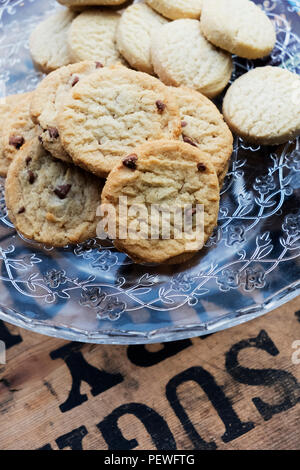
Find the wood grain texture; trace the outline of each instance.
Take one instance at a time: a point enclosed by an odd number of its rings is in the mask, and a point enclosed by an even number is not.
[[[300,449],[300,385],[300,364],[292,364],[293,342],[300,339],[300,299],[298,298],[270,314],[248,323],[210,336],[171,344],[135,347],[74,344],[21,330],[6,324],[0,324],[0,336],[7,344],[7,364],[0,369],[0,449],[36,449],[46,446],[54,449],[121,449],[127,446],[136,449],[176,448],[181,451],[199,448],[238,449]],[[227,434],[222,411],[232,421]]]

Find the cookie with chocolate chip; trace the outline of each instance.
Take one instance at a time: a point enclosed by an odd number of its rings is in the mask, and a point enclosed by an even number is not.
[[[230,158],[233,150],[233,137],[222,115],[212,101],[197,91],[188,88],[178,87],[170,87],[170,90],[176,99],[180,110],[182,130],[182,140],[187,143],[209,154],[218,176],[220,185],[222,184],[227,172]]]
[[[85,61],[63,67],[49,74],[38,86],[33,95],[31,106],[31,114],[32,118],[41,128],[41,133],[40,138],[42,143],[46,150],[50,152],[54,157],[69,162],[73,161],[63,147],[60,139],[59,132],[57,128],[57,114],[63,103],[67,93],[79,83],[82,78],[102,67],[101,63],[97,61]]]
[[[53,246],[64,246],[70,243],[78,243],[95,236],[97,223],[96,211],[99,204],[103,185],[102,181],[86,172],[74,166],[52,158],[50,154],[44,149],[37,138],[25,144],[14,160],[9,169],[6,182],[5,195],[9,216],[18,231],[27,238]]]
[[[6,98],[6,105],[7,111],[2,116],[1,136],[0,138],[1,142],[0,146],[1,150],[0,165],[2,176],[6,176],[9,165],[26,142],[37,136],[39,131],[37,127],[32,121],[30,113],[30,107],[32,96],[32,92],[16,95]]]
[[[10,111],[15,104],[16,102],[16,95],[10,95],[12,96],[8,96],[0,101],[0,176],[2,177],[6,177],[7,171],[8,166],[3,154],[3,141],[2,136],[3,138],[2,129],[3,127],[8,115],[9,115]]]
[[[99,176],[107,176],[114,166],[133,151],[135,147],[148,141],[164,139],[178,139],[181,133],[181,125],[178,106],[169,89],[157,79],[144,73],[133,71],[121,66],[101,68],[81,80],[71,90],[58,114],[57,120],[59,133],[63,146],[76,164]]]
[[[103,230],[112,238],[117,249],[126,253],[135,261],[139,263],[146,262],[154,263],[175,264],[185,261],[191,257],[202,248],[216,225],[219,207],[219,186],[217,176],[209,155],[184,142],[163,140],[146,144],[136,148],[133,154],[127,156],[112,170],[108,177],[102,193],[102,210],[104,214],[108,207],[113,207],[116,215],[116,226],[113,225],[113,231],[104,223]],[[182,230],[182,234],[178,233],[181,227],[177,225],[178,219],[173,215],[179,210],[182,218],[187,216],[191,217],[192,232]],[[168,234],[164,231],[166,227],[154,217],[157,210],[168,215],[170,222],[170,229]],[[203,205],[203,218],[200,224],[197,213],[198,208]]]

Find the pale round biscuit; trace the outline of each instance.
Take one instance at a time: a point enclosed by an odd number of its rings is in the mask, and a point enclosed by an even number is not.
[[[63,67],[49,74],[38,86],[33,95],[31,103],[31,114],[32,118],[41,128],[40,139],[45,149],[51,153],[55,157],[71,163],[73,161],[63,147],[61,143],[57,127],[57,114],[63,103],[67,93],[84,77],[95,71],[95,70],[103,65],[98,62],[92,61],[85,61]]]
[[[287,70],[277,67],[267,66],[253,69],[236,80],[228,90],[225,96],[223,104],[223,111],[224,117],[231,130],[249,142],[265,145],[277,145],[295,139],[300,133],[300,77]]]
[[[191,19],[181,19],[169,23],[160,28],[152,38],[152,62],[156,73],[163,82],[168,85],[179,86],[186,86],[194,89],[202,93],[211,98],[219,94],[225,87],[230,79],[233,66],[231,57],[228,53],[221,51],[208,42],[201,33],[199,21]]]
[[[221,185],[227,172],[229,162],[233,149],[233,137],[226,123],[225,123],[222,115],[212,101],[211,101],[203,95],[189,88],[177,87],[170,87],[171,92],[175,96],[179,106],[182,125],[182,134],[181,139],[209,155],[214,166]]]
[[[272,23],[261,8],[251,1],[247,0],[203,0],[203,6],[201,18],[201,28],[204,35],[211,43],[243,58],[254,59],[262,58],[270,54],[275,45],[276,39],[276,34]]]
[[[9,99],[14,101],[5,117],[1,131],[1,140],[2,154],[1,163],[3,176],[5,176],[11,163],[25,143],[29,141],[38,135],[39,130],[32,120],[30,113],[30,107],[32,96],[32,92],[16,95],[15,95]]]
[[[89,9],[78,15],[72,24],[68,34],[68,42],[73,62],[77,62],[87,60],[98,60],[105,66],[115,64],[122,60],[116,46],[116,30],[121,16],[116,12],[96,10],[97,9]]]
[[[199,19],[201,13],[203,0],[146,0],[146,3],[150,6],[155,10],[167,18],[174,20],[184,18],[188,18]]]
[[[100,69],[82,80],[78,84],[70,93],[58,115],[58,127],[63,145],[75,163],[99,176],[107,176],[114,166],[136,146],[145,142],[166,138],[175,139],[180,136],[181,130],[178,105],[168,89],[157,78],[119,66]]]
[[[42,22],[35,28],[30,37],[30,50],[32,58],[37,67],[40,68],[43,72],[48,73],[72,62],[70,52],[67,41],[67,36],[72,22],[76,15],[69,10],[65,9],[63,10],[59,10],[55,15],[51,16]]]
[[[18,231],[28,238],[53,246],[64,246],[69,243],[78,243],[95,236],[98,219],[96,213],[99,203],[103,184],[102,181],[74,166],[52,158],[39,143],[37,138],[26,144],[10,166],[6,182],[5,195],[9,216]]]
[[[192,254],[200,250],[211,234],[217,222],[219,206],[219,184],[214,168],[206,154],[183,142],[177,141],[156,141],[136,148],[134,154],[124,160],[112,170],[103,189],[102,196],[102,206],[103,214],[108,207],[103,204],[112,205],[116,212],[116,231],[112,233],[109,226],[105,227],[109,235],[115,238],[114,243],[119,250],[125,252],[137,262],[166,263],[172,264],[182,262]],[[198,204],[204,206],[203,240],[196,238],[197,230],[193,222],[194,233],[191,237],[185,232],[179,237],[174,236],[174,221],[171,216],[170,238],[163,239],[161,223],[158,229],[156,239],[151,238],[151,211],[154,205],[171,212],[177,209],[186,210],[189,203],[195,209]],[[130,213],[132,206],[143,205],[147,211],[146,216],[139,212],[138,220],[144,222],[140,228],[139,234],[144,232],[145,237],[133,237],[131,232],[132,224],[136,219],[136,214]],[[120,210],[119,202],[127,206],[127,210]],[[126,233],[120,237],[120,232],[126,228]],[[128,158],[132,161],[128,167]],[[120,196],[127,199],[120,200]]]
[[[129,0],[59,0],[57,1],[63,5],[70,7],[81,7],[100,6],[116,6],[121,5]]]
[[[155,73],[154,72],[151,59],[151,34],[158,28],[167,23],[167,20],[155,12],[145,4],[138,3],[131,6],[126,9],[121,18],[117,30],[117,46],[119,51],[133,68],[151,74]]]

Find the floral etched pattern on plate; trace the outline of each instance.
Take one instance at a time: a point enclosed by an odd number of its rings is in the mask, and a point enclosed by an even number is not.
[[[299,294],[300,286],[300,151],[299,140],[277,147],[253,147],[235,137],[232,163],[223,188],[218,226],[202,252],[186,265],[173,267],[138,266],[123,254],[117,252],[111,244],[92,240],[77,246],[53,249],[24,239],[17,234],[8,218],[5,205],[3,180],[0,189],[0,317],[9,322],[42,333],[74,340],[99,343],[142,343],[174,340],[208,333],[233,326],[265,313]],[[28,47],[28,37],[35,25],[46,15],[61,7],[53,0],[3,0],[0,4],[0,91],[2,95],[32,90],[43,76],[33,68]],[[299,1],[263,1],[263,7],[277,28],[277,44],[271,56],[265,60],[251,61],[235,58],[235,68],[232,80],[253,67],[270,64],[286,68],[300,74],[300,38]]]

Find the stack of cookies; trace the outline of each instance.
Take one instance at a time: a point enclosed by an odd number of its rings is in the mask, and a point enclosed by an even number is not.
[[[288,71],[275,67],[263,67],[255,69],[236,80],[226,93],[223,109],[226,121],[210,99],[222,92],[230,80],[232,69],[232,54],[253,58],[262,57],[270,53],[277,39],[272,24],[262,11],[248,0],[150,0],[132,5],[120,12],[117,8],[124,0],[59,0],[67,7],[41,23],[31,35],[30,47],[34,64],[48,74],[34,92],[8,97],[0,109],[0,175],[6,177],[6,200],[11,220],[22,235],[48,245],[61,246],[80,242],[95,236],[105,206],[110,205],[114,210],[114,226],[107,220],[104,229],[114,241],[116,248],[128,254],[134,261],[173,264],[186,261],[199,251],[210,236],[217,222],[220,188],[227,173],[232,152],[233,139],[230,129],[250,142],[275,145],[300,135],[299,78]],[[191,206],[192,221],[198,205],[203,207],[202,239],[195,232],[175,238],[176,224],[171,220],[169,237],[163,238],[160,223],[155,237],[150,237],[150,219],[131,209],[141,204],[147,208],[158,206],[166,208]],[[144,228],[142,237],[124,236],[124,227],[134,223]],[[119,200],[126,198],[126,210],[121,210]],[[279,109],[282,113],[279,120],[276,115]]]

